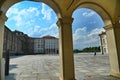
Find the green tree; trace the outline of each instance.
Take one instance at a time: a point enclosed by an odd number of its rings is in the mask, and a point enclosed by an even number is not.
[[[82,51],[78,49],[76,49],[75,48],[74,53],[78,53]]]

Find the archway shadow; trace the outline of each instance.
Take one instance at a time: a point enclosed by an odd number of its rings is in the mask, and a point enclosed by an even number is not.
[[[11,70],[17,68],[17,65],[12,65],[14,64],[10,65],[12,64],[9,65],[9,70]]]
[[[16,75],[17,74],[11,73],[7,76],[5,76],[5,80],[13,80],[17,80],[15,79]]]
[[[9,67],[9,75],[7,75],[5,76],[5,80],[16,80],[15,76],[16,78],[16,74],[14,73],[10,73],[10,71],[18,67],[16,66],[18,65],[10,64]]]

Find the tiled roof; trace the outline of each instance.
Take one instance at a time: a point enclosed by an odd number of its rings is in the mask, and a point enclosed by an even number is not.
[[[41,38],[45,39],[57,39],[57,38],[53,36],[48,35]]]

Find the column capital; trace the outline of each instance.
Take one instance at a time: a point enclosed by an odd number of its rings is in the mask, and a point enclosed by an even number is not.
[[[59,26],[64,25],[64,24],[71,25],[73,21],[73,18],[71,17],[62,17],[64,18],[59,18],[56,24]]]
[[[113,28],[113,24],[110,24],[103,27],[105,28],[103,29],[107,30],[111,30]]]
[[[117,28],[120,28],[120,23],[117,22],[117,23],[107,25],[103,28],[106,30],[109,30]]]

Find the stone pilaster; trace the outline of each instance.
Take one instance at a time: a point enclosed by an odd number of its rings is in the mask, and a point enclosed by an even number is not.
[[[63,18],[59,18],[58,22],[57,23],[57,24],[59,28],[59,47],[60,61],[60,80],[74,80],[75,78],[74,67],[74,63],[73,48],[72,33],[72,25],[73,19],[70,17],[67,17]]]
[[[5,78],[5,73],[4,75],[5,69],[5,63],[4,59],[2,55],[3,55],[3,46],[4,32],[4,26],[5,22],[7,19],[3,14],[1,10],[0,12],[0,80],[4,80]]]
[[[105,27],[106,31],[107,39],[108,53],[109,53],[110,64],[111,70],[110,75],[118,77],[120,77],[120,25],[119,21],[115,23],[107,26]]]

